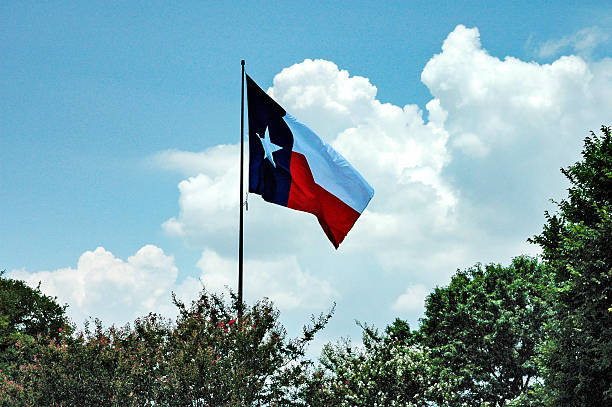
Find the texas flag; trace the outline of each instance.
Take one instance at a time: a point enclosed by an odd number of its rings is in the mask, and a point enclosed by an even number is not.
[[[247,75],[247,88],[249,135],[249,191],[261,195],[266,201],[298,210],[314,214],[336,250],[374,195],[374,190],[352,166],[349,162],[308,128],[287,112],[269,96]]]

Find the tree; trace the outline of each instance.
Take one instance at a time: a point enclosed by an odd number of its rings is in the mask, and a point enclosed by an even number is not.
[[[175,299],[179,314],[175,323],[152,313],[135,321],[134,326],[103,328],[100,321],[96,321],[93,331],[87,326],[84,332],[72,335],[63,333],[50,341],[39,340],[34,344],[35,354],[22,356],[18,369],[9,376],[0,377],[0,406],[151,406],[279,406],[292,404],[303,381],[305,372],[310,363],[304,356],[306,347],[330,319],[332,311],[312,319],[312,323],[304,328],[302,337],[288,340],[284,329],[278,321],[279,314],[270,301],[264,300],[243,308],[242,315],[237,315],[237,300],[233,295],[231,302],[213,294],[202,292],[199,298],[188,306]]]
[[[418,335],[418,341],[430,351],[432,382],[431,400],[439,405],[476,406],[486,405],[501,406],[529,392],[538,379],[536,352],[543,334],[543,328],[547,318],[547,308],[543,294],[544,270],[535,258],[517,257],[507,268],[499,265],[476,266],[456,273],[447,287],[437,288],[427,297],[425,314]]]
[[[427,405],[426,395],[430,387],[428,382],[430,369],[428,350],[414,341],[414,333],[410,331],[408,324],[399,318],[382,333],[363,324],[363,347],[354,347],[347,339],[334,344],[329,344],[324,347],[318,368],[311,372],[307,386],[303,388],[302,396],[308,406],[384,407],[395,406],[417,407]]]
[[[64,328],[67,322],[65,312],[66,306],[60,306],[56,299],[43,294],[38,287],[32,288],[26,285],[23,281],[5,278],[4,271],[0,271],[0,316],[2,320],[5,334],[16,333],[33,337],[40,335],[50,337],[57,337],[60,328]]]
[[[180,312],[176,327],[167,344],[166,362],[161,377],[166,386],[161,394],[160,405],[229,406],[292,405],[297,396],[297,390],[303,381],[303,375],[310,363],[304,356],[307,345],[314,339],[314,335],[325,326],[333,313],[333,309],[317,318],[313,317],[310,325],[305,326],[301,338],[288,339],[285,331],[278,321],[279,313],[268,300],[262,300],[250,307],[245,307],[239,317],[236,297],[230,305],[217,296],[203,293],[189,308],[176,300]]]
[[[71,328],[65,313],[66,306],[61,306],[57,303],[56,299],[43,294],[39,288],[31,288],[22,281],[11,279],[4,277],[4,271],[0,271],[0,369],[7,373],[23,351],[36,337],[42,337],[50,339],[57,339],[63,330],[70,332]]]
[[[549,405],[562,406],[612,406],[612,169],[612,140],[610,127],[602,126],[600,136],[593,133],[585,139],[581,161],[561,171],[571,183],[567,198],[558,203],[558,212],[552,216],[546,212],[546,223],[541,233],[532,239],[543,248],[543,256],[554,278],[550,290],[553,318],[547,330],[547,341],[542,351],[545,368],[546,390]]]
[[[483,267],[479,265],[456,273],[448,286],[435,289],[427,298],[425,314],[418,331],[411,331],[406,322],[398,319],[381,333],[371,327],[363,326],[363,347],[355,347],[348,341],[325,345],[319,367],[310,375],[305,398],[313,406],[428,406],[432,405],[477,406],[538,405],[536,390],[541,384],[540,369],[537,352],[542,341],[546,322],[550,316],[546,299],[547,277],[544,267],[535,259],[527,257],[516,257],[508,268],[493,264]]]

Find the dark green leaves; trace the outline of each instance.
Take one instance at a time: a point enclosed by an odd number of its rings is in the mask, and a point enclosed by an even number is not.
[[[612,221],[610,214],[612,207],[612,140],[610,126],[601,128],[602,135],[591,134],[586,140],[582,154],[583,160],[562,171],[571,183],[567,198],[559,202],[559,212],[554,216],[548,217],[542,233],[532,239],[542,246],[547,267],[553,277],[549,292],[553,318],[547,330],[547,340],[542,352],[547,391],[551,396],[550,405],[576,406],[581,405],[612,405],[612,313],[608,310],[612,304]]]

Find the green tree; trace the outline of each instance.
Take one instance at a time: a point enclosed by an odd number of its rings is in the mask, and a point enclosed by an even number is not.
[[[21,356],[18,369],[0,379],[0,406],[172,406],[273,406],[291,405],[299,396],[298,392],[310,363],[304,356],[306,347],[329,320],[332,311],[312,319],[312,323],[304,328],[302,336],[290,340],[278,320],[279,314],[270,301],[262,300],[251,306],[245,306],[242,315],[238,318],[236,297],[226,302],[222,297],[202,292],[199,298],[188,306],[175,300],[179,313],[176,323],[154,314],[136,320],[133,326],[103,328],[100,321],[96,321],[93,331],[87,326],[84,332],[76,334],[62,334],[50,340],[39,339],[33,346],[35,353]]]
[[[518,257],[507,268],[499,265],[476,266],[456,273],[447,287],[437,288],[427,297],[425,314],[418,335],[419,342],[429,350],[432,368],[430,400],[440,405],[467,406],[502,406],[527,394],[538,381],[539,375],[536,352],[543,335],[543,327],[548,317],[543,286],[545,279],[542,266],[534,258]]]
[[[167,345],[166,363],[160,379],[164,384],[160,405],[192,406],[257,406],[264,405],[273,406],[293,405],[298,396],[297,391],[304,380],[304,375],[311,362],[305,358],[306,347],[314,339],[314,335],[323,328],[331,317],[333,310],[311,320],[311,324],[304,327],[302,336],[294,339],[288,339],[285,330],[278,321],[279,313],[268,300],[262,300],[250,307],[245,306],[241,317],[237,316],[238,307],[235,296],[231,303],[227,303],[217,296],[203,293],[199,300],[194,301],[189,308],[177,301],[180,313],[176,327]]]
[[[6,335],[13,333],[35,337],[39,335],[50,337],[58,337],[60,328],[66,327],[67,319],[65,312],[66,306],[61,306],[57,303],[56,299],[43,294],[38,287],[32,288],[26,285],[23,281],[5,278],[4,271],[0,271],[0,317],[3,328],[2,332]]]
[[[309,376],[308,385],[303,388],[302,396],[308,406],[344,406],[348,407],[405,406],[415,407],[428,405],[426,396],[430,388],[429,377],[430,367],[428,350],[414,341],[414,335],[405,321],[398,319],[382,333],[370,327],[363,325],[363,346],[359,347],[352,346],[349,340],[343,340],[335,344],[329,344],[324,347],[319,365]]]
[[[165,345],[172,333],[172,323],[154,314],[135,320],[133,329],[128,325],[121,328],[110,327],[105,329],[99,320],[94,321],[93,331],[87,325],[84,331],[76,335],[64,335],[47,343],[40,341],[36,347],[36,357],[22,361],[19,377],[13,380],[24,388],[11,405],[34,406],[82,406],[86,407],[103,406],[142,406],[149,405],[156,400],[161,391],[162,383],[157,379],[165,363],[164,357],[167,351]]]
[[[23,281],[5,278],[4,271],[0,271],[0,369],[5,373],[11,370],[13,366],[36,338],[41,337],[52,339],[57,339],[62,331],[70,331],[71,327],[65,314],[66,306],[61,306],[57,303],[56,299],[43,294],[38,287],[32,288],[26,285]]]
[[[541,234],[532,239],[543,247],[543,256],[554,277],[550,290],[553,307],[554,317],[547,330],[547,340],[542,352],[546,370],[545,379],[549,405],[560,406],[612,406],[612,191],[612,148],[611,127],[602,126],[600,135],[593,133],[584,140],[583,160],[561,171],[571,183],[567,198],[558,203],[558,211],[555,215],[546,214],[546,223]]]

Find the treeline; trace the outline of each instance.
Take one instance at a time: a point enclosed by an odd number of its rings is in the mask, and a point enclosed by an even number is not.
[[[556,214],[545,214],[546,222],[541,233],[531,239],[543,248],[542,258],[516,257],[509,266],[490,264],[457,271],[447,286],[437,288],[427,297],[425,315],[415,331],[399,318],[382,331],[363,324],[363,346],[355,347],[348,340],[326,345],[318,362],[305,357],[306,347],[329,320],[333,310],[314,318],[299,338],[288,338],[278,319],[278,311],[266,299],[246,307],[238,318],[236,297],[226,299],[204,292],[190,306],[175,300],[180,316],[174,321],[151,314],[121,328],[104,328],[99,321],[79,332],[70,324],[62,307],[52,298],[17,281],[0,276],[0,406],[427,406],[612,406],[612,140],[610,127],[601,127],[601,134],[592,133],[585,141],[582,160],[562,171],[571,183],[567,197],[559,202]]]

